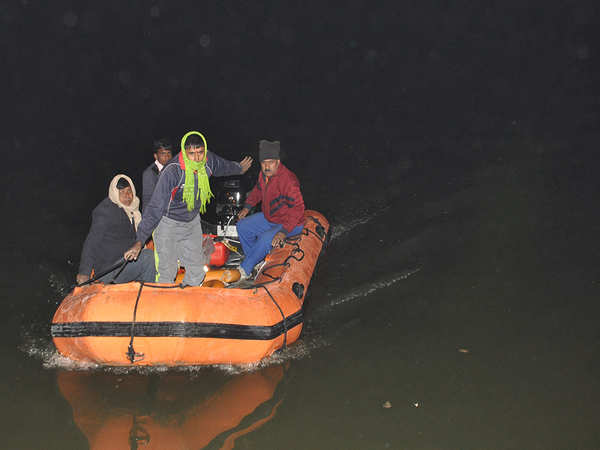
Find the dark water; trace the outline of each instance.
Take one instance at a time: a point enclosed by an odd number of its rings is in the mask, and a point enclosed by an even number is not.
[[[193,2],[129,5],[105,1],[104,7],[57,2],[50,7],[27,1],[2,4],[2,47],[8,62],[3,85],[12,113],[5,112],[1,138],[5,152],[1,298],[5,308],[0,345],[3,361],[0,408],[4,448],[207,448],[599,449],[600,367],[598,236],[600,225],[597,201],[598,98],[599,13],[594,3],[484,2],[473,5],[429,1],[415,4],[349,2],[344,10],[308,4],[296,9],[278,4],[198,6]],[[151,161],[150,139],[164,135],[178,137],[190,128],[204,131],[214,151],[233,160],[255,152],[256,141],[264,137],[282,139],[286,164],[300,176],[307,205],[324,213],[334,225],[332,243],[318,265],[307,299],[305,333],[296,345],[257,366],[166,369],[135,371],[75,367],[55,353],[48,333],[52,314],[73,283],[92,208],[103,198],[113,174],[124,171],[139,181],[142,169]]]

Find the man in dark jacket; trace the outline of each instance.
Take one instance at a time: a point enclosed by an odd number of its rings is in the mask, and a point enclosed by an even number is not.
[[[295,174],[282,164],[280,160],[280,143],[277,141],[271,142],[262,139],[259,144],[259,159],[261,167],[257,183],[246,199],[244,207],[238,215],[237,229],[245,256],[240,268],[241,278],[248,278],[256,264],[264,259],[274,246],[278,245],[288,236],[299,234],[302,230],[304,223],[304,204],[299,182]],[[246,217],[250,209],[262,201],[262,211]]]
[[[153,141],[154,157],[154,162],[144,170],[142,177],[142,210],[143,212],[149,202],[159,177],[160,172],[163,168],[172,158],[172,145],[169,139],[165,138]]]
[[[92,214],[92,224],[83,246],[79,270],[76,280],[79,285],[89,279],[93,270],[97,275],[113,266],[123,256],[123,252],[136,241],[136,228],[141,219],[139,208],[139,199],[135,194],[135,188],[130,178],[125,175],[119,174],[112,179],[109,188],[109,195],[94,210]],[[118,274],[114,280],[115,284],[133,281],[142,281],[149,282],[155,280],[154,257],[152,250],[146,249],[139,254],[138,260],[130,261],[120,272],[116,269],[102,277],[100,281],[109,282]]]
[[[200,215],[206,211],[206,206],[213,195],[210,189],[209,176],[226,176],[244,174],[252,165],[252,158],[246,157],[239,162],[228,161],[207,150],[205,138],[195,130],[186,134],[181,140],[181,151],[164,167],[137,231],[137,240],[133,246],[123,254],[126,259],[133,259],[137,257],[144,243],[152,234],[155,248],[157,265],[157,283],[172,283],[176,275],[179,261],[187,270],[182,284],[193,286],[200,285],[205,277],[204,266],[209,261],[203,251],[203,238]]]

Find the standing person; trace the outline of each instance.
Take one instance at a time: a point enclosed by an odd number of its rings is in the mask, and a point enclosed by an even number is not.
[[[143,245],[152,233],[154,242],[157,276],[156,281],[160,283],[172,283],[176,275],[179,260],[186,270],[183,284],[193,286],[200,285],[205,277],[204,266],[207,262],[203,252],[203,238],[200,215],[206,211],[206,207],[213,195],[210,189],[209,176],[226,176],[244,174],[252,164],[252,157],[245,157],[240,163],[226,160],[207,150],[206,142],[203,135],[196,131],[191,131],[181,139],[181,151],[163,169],[137,231],[137,242],[123,254],[126,260],[136,259]]]
[[[153,148],[154,162],[144,170],[142,178],[142,210],[143,212],[149,202],[159,177],[160,172],[164,167],[172,158],[172,145],[170,140],[165,138],[164,138],[153,141]]]
[[[304,203],[298,179],[295,174],[282,164],[280,160],[280,141],[273,141],[261,140],[259,144],[259,159],[261,167],[257,183],[246,199],[244,207],[238,215],[237,230],[245,256],[240,268],[240,272],[243,279],[249,277],[255,265],[264,259],[274,246],[278,245],[288,236],[299,234],[302,230],[304,223]],[[262,212],[256,213],[246,217],[250,209],[262,201]]]
[[[92,270],[98,273],[110,268],[136,240],[136,230],[141,218],[139,210],[139,199],[136,195],[134,185],[128,176],[120,174],[114,177],[109,186],[108,197],[101,201],[93,211],[92,216],[92,224],[83,246],[79,269],[76,281],[80,284],[90,279]],[[128,263],[115,279],[115,283],[123,283],[133,281],[151,282],[155,280],[154,258],[151,250],[144,249],[135,260]],[[99,281],[111,281],[120,269],[116,269],[102,277]]]

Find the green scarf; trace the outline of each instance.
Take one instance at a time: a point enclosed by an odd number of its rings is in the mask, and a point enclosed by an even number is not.
[[[181,150],[185,165],[185,182],[183,192],[183,199],[187,205],[188,211],[193,211],[195,202],[199,195],[201,200],[200,213],[202,214],[206,212],[206,206],[214,196],[210,188],[209,180],[205,166],[207,159],[207,155],[208,151],[205,138],[202,134],[196,131],[191,131],[184,135],[181,141]],[[190,160],[186,154],[184,146],[187,139],[191,134],[196,134],[200,136],[204,142],[205,154],[203,160],[196,162]],[[198,186],[195,185],[194,171],[197,173],[198,182]]]

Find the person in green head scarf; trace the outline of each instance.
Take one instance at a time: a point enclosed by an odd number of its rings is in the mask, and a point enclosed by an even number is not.
[[[210,176],[227,176],[244,174],[251,166],[253,161],[248,155],[239,162],[229,161],[208,150],[208,146],[205,137],[197,131],[192,131],[185,134],[181,141],[181,152],[165,165],[160,174],[156,187],[148,204],[144,209],[141,222],[138,226],[136,243],[124,253],[124,257],[129,260],[135,259],[146,241],[152,236],[154,242],[157,277],[156,281],[160,283],[172,283],[175,278],[179,262],[186,268],[183,284],[193,286],[202,284],[205,273],[203,269],[211,255],[203,249],[203,239],[200,214],[205,212],[212,196],[209,181]]]
[[[211,190],[206,169],[206,144],[203,137],[200,133],[196,134],[187,133],[182,139],[181,144],[181,149],[185,164],[185,182],[183,194],[183,198],[189,211],[193,210],[196,202],[200,196],[200,213],[206,212],[206,205],[214,195]]]

